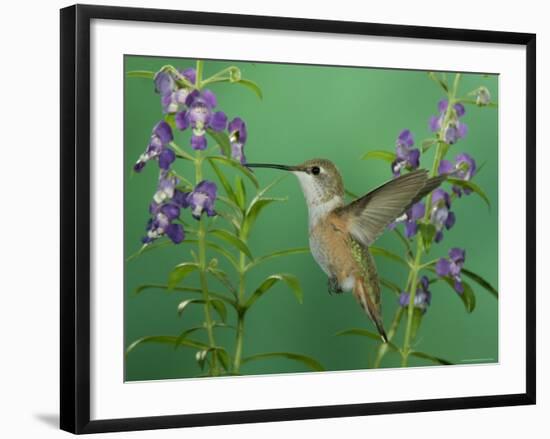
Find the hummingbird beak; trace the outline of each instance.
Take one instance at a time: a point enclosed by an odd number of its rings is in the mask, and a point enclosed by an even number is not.
[[[292,166],[275,164],[257,163],[249,163],[245,166],[255,168],[253,167],[260,168],[269,168],[283,170],[292,172],[299,171],[303,171],[302,167],[296,166]]]

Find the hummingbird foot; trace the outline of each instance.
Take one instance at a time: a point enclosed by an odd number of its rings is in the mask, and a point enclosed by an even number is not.
[[[344,292],[340,286],[338,282],[337,277],[330,277],[328,280],[328,291],[331,296],[334,292],[336,294],[340,294]]]

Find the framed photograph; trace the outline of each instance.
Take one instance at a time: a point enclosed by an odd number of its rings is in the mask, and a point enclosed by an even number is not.
[[[85,433],[535,404],[535,38],[533,34],[195,12],[76,5],[61,10],[61,428],[74,433]]]

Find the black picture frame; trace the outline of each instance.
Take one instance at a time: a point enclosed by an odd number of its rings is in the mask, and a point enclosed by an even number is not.
[[[536,142],[536,34],[351,22],[167,10],[80,5],[61,9],[60,34],[61,63],[60,67],[61,110],[60,114],[61,150],[61,286],[60,296],[61,316],[60,428],[76,434],[151,429],[338,417],[535,404],[536,398],[535,274],[536,256],[535,200]],[[135,418],[91,420],[90,413],[90,146],[90,22],[94,19],[118,20],[299,31],[472,42],[484,42],[526,46],[526,143],[527,147],[526,240],[526,358],[526,393],[486,396],[341,405],[143,417]]]

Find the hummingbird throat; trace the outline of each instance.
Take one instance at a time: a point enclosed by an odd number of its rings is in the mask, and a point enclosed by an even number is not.
[[[297,177],[299,181],[308,207],[310,228],[316,225],[319,220],[325,217],[336,208],[344,205],[343,197],[323,187],[309,174],[302,172],[293,172]]]

